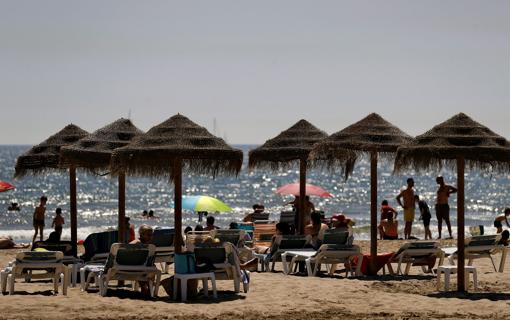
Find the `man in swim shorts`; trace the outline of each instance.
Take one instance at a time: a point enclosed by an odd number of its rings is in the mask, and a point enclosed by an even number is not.
[[[404,210],[404,222],[405,220],[404,237],[405,239],[409,239],[411,236],[412,226],[415,216],[415,209],[414,188],[413,190],[414,184],[414,180],[411,178],[407,178],[407,188],[400,192],[396,199],[399,204]]]
[[[450,238],[452,238],[451,224],[449,217],[449,208],[448,199],[450,194],[458,192],[454,186],[446,185],[442,176],[438,176],[436,179],[436,182],[439,186],[437,193],[437,199],[435,208],[436,210],[436,216],[438,220],[438,239],[441,239],[442,225],[443,220],[446,222]]]

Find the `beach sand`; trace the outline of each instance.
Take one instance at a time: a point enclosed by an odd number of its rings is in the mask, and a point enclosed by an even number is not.
[[[251,273],[250,292],[234,294],[232,281],[218,281],[219,299],[199,297],[186,303],[172,301],[161,287],[159,293],[160,297],[154,300],[145,300],[137,293],[126,289],[110,290],[107,297],[101,297],[96,291],[80,292],[80,288],[69,288],[67,296],[53,296],[50,283],[35,282],[31,283],[17,282],[15,296],[4,295],[0,297],[0,319],[196,319],[334,319],[342,318],[355,319],[501,319],[510,316],[510,268],[508,260],[505,273],[495,273],[489,259],[478,259],[474,263],[478,271],[478,292],[461,295],[454,292],[438,293],[435,287],[435,277],[423,274],[420,267],[412,267],[410,275],[406,277],[388,275],[376,277],[346,278],[340,272],[333,277],[309,277],[292,275],[286,276],[281,271],[281,264],[277,264],[277,273]],[[396,251],[404,241],[380,241],[379,252]],[[1,250],[0,255],[0,265],[5,266],[19,250]],[[365,253],[369,251],[369,241],[358,241]],[[456,289],[455,276],[450,287]],[[443,245],[454,244],[451,240]],[[495,259],[499,264],[500,254]]]

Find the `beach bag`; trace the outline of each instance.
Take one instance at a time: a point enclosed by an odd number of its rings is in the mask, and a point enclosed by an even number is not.
[[[175,269],[175,273],[182,274],[187,274],[196,273],[196,261],[194,253],[190,252],[185,252],[183,253],[175,253],[174,262]]]

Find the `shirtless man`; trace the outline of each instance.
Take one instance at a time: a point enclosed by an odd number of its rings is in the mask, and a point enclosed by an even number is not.
[[[38,207],[36,207],[33,216],[33,224],[35,232],[33,237],[33,241],[34,243],[39,231],[40,238],[40,241],[43,241],[43,231],[45,224],[45,214],[47,199],[47,197],[43,196],[40,199],[40,203]]]
[[[400,192],[396,199],[398,203],[404,210],[404,222],[405,220],[404,237],[405,239],[409,239],[411,236],[412,226],[415,216],[415,209],[414,188],[413,190],[414,184],[414,180],[411,178],[407,178],[407,188]]]
[[[438,239],[441,239],[442,225],[442,219],[446,222],[450,238],[452,238],[451,224],[449,217],[449,208],[448,199],[450,194],[458,192],[455,187],[445,184],[444,179],[441,175],[436,178],[436,182],[439,186],[437,193],[437,201],[435,206],[437,219],[438,219]]]

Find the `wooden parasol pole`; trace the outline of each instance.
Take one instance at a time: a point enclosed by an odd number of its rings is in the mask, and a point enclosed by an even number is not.
[[[126,235],[125,209],[125,173],[121,172],[118,177],[118,241],[122,243],[127,242]]]
[[[175,252],[178,253],[182,252],[182,189],[182,158],[178,158],[174,160],[173,167],[174,189],[174,221],[175,235],[174,242]]]
[[[70,183],[70,219],[71,237],[72,251],[74,256],[77,257],[77,198],[76,175],[76,168],[73,164],[69,167]]]
[[[371,165],[370,169],[371,175],[371,191],[370,220],[371,224],[370,228],[371,232],[371,244],[370,251],[371,257],[370,262],[371,260],[370,266],[371,272],[375,273],[376,269],[377,245],[377,238],[378,236],[377,227],[377,170],[378,156],[377,151],[371,151],[370,157],[371,159]]]
[[[305,211],[306,183],[306,170],[307,160],[305,159],[300,159],[300,191],[299,208],[298,215],[299,213],[298,222],[298,226],[297,226],[299,235],[300,234],[304,234],[305,222]]]
[[[458,292],[466,292],[465,283],[465,262],[464,241],[465,236],[464,232],[465,226],[464,217],[465,213],[464,200],[464,180],[465,160],[462,156],[457,158],[457,186],[458,190],[457,193],[457,227],[458,239],[457,243],[458,261],[458,270],[457,274],[458,288]]]

